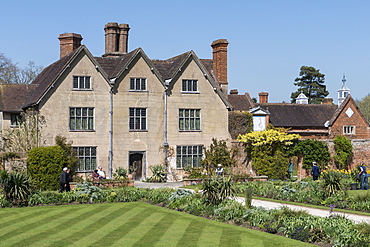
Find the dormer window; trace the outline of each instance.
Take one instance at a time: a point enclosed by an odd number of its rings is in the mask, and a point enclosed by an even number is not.
[[[197,83],[198,85],[198,80],[182,80],[182,92],[198,92],[198,88]]]
[[[73,89],[76,90],[90,90],[91,88],[91,77],[89,76],[73,76]]]

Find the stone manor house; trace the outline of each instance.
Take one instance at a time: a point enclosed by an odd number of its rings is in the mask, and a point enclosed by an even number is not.
[[[231,138],[228,127],[228,119],[229,111],[247,111],[253,114],[253,127],[256,131],[264,129],[270,124],[276,127],[290,128],[289,132],[299,134],[304,138],[319,139],[328,143],[333,152],[333,138],[337,135],[343,135],[351,139],[354,147],[354,155],[353,166],[360,162],[367,162],[370,154],[370,131],[369,124],[357,107],[344,83],[338,94],[338,106],[333,104],[332,99],[325,99],[324,104],[308,104],[307,98],[301,94],[296,104],[284,103],[268,103],[268,92],[260,93],[259,103],[254,103],[248,93],[240,96],[234,88],[228,96],[227,57],[228,40],[222,38],[211,43],[213,59],[199,59],[193,50],[165,60],[153,60],[148,58],[143,49],[139,48],[129,51],[128,44],[129,24],[108,23],[105,27],[105,53],[100,57],[93,56],[85,45],[81,44],[82,38],[81,34],[69,33],[60,34],[60,59],[44,69],[32,83],[27,85],[0,85],[0,128],[2,132],[10,128],[17,128],[20,113],[28,109],[33,109],[46,119],[41,131],[41,145],[48,146],[55,145],[55,136],[60,135],[71,141],[80,161],[77,172],[82,176],[90,174],[98,166],[102,167],[110,178],[118,167],[126,168],[135,175],[134,180],[147,179],[150,175],[150,166],[162,164],[168,160],[168,180],[182,180],[184,166],[197,166],[204,155],[204,147],[209,147],[213,138],[224,140],[242,150],[242,146]],[[250,162],[241,151],[239,171],[255,175]]]
[[[55,145],[55,136],[60,135],[72,142],[80,161],[78,171],[81,175],[88,174],[98,166],[102,166],[108,176],[112,176],[116,168],[123,167],[134,173],[136,181],[150,177],[150,166],[164,164],[164,160],[169,159],[169,180],[180,179],[185,165],[197,166],[203,157],[203,148],[209,146],[214,138],[225,140],[230,140],[228,129],[228,111],[232,108],[227,99],[227,51],[228,41],[224,39],[215,40],[212,44],[213,59],[199,59],[193,50],[165,60],[150,60],[141,47],[128,52],[128,42],[129,24],[108,23],[105,27],[105,54],[100,57],[94,57],[85,45],[81,44],[82,36],[74,33],[65,33],[60,35],[60,59],[44,69],[30,85],[1,85],[1,129],[16,128],[19,114],[27,108],[32,108],[45,118],[46,125],[42,127],[42,146]]]

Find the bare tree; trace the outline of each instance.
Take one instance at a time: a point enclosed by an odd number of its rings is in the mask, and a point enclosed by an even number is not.
[[[42,66],[37,66],[34,61],[29,61],[29,63],[24,68],[18,67],[18,65],[13,63],[11,59],[6,57],[3,53],[0,53],[0,83],[3,84],[28,84],[32,82],[38,75],[42,70]]]
[[[44,117],[36,111],[30,109],[25,112],[21,114],[21,120],[17,128],[12,128],[6,131],[3,136],[3,151],[8,152],[24,153],[28,152],[31,148],[39,147],[43,142],[41,138],[41,131],[42,127],[45,123]]]

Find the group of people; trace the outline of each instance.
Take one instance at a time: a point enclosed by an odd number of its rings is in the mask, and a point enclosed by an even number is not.
[[[92,174],[92,180],[96,181],[97,180],[106,179],[106,177],[105,173],[102,169],[102,167],[98,167],[98,169],[94,170],[94,172]]]
[[[61,193],[65,191],[65,192],[69,192],[70,190],[70,186],[71,178],[69,173],[70,171],[68,167],[64,167],[62,173],[60,174],[59,181],[60,185],[59,192]],[[102,169],[102,167],[98,167],[98,169],[94,170],[93,174],[92,175],[92,179],[95,180],[106,179],[106,177],[105,173]]]

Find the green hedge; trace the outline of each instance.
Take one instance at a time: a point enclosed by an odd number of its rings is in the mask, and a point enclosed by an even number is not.
[[[66,161],[64,157],[64,151],[61,147],[57,146],[51,146],[47,147],[40,147],[31,149],[28,153],[27,163],[28,165],[28,171],[30,175],[33,179],[37,188],[43,190],[57,190],[59,186],[59,177],[62,170],[65,165],[66,167]]]

